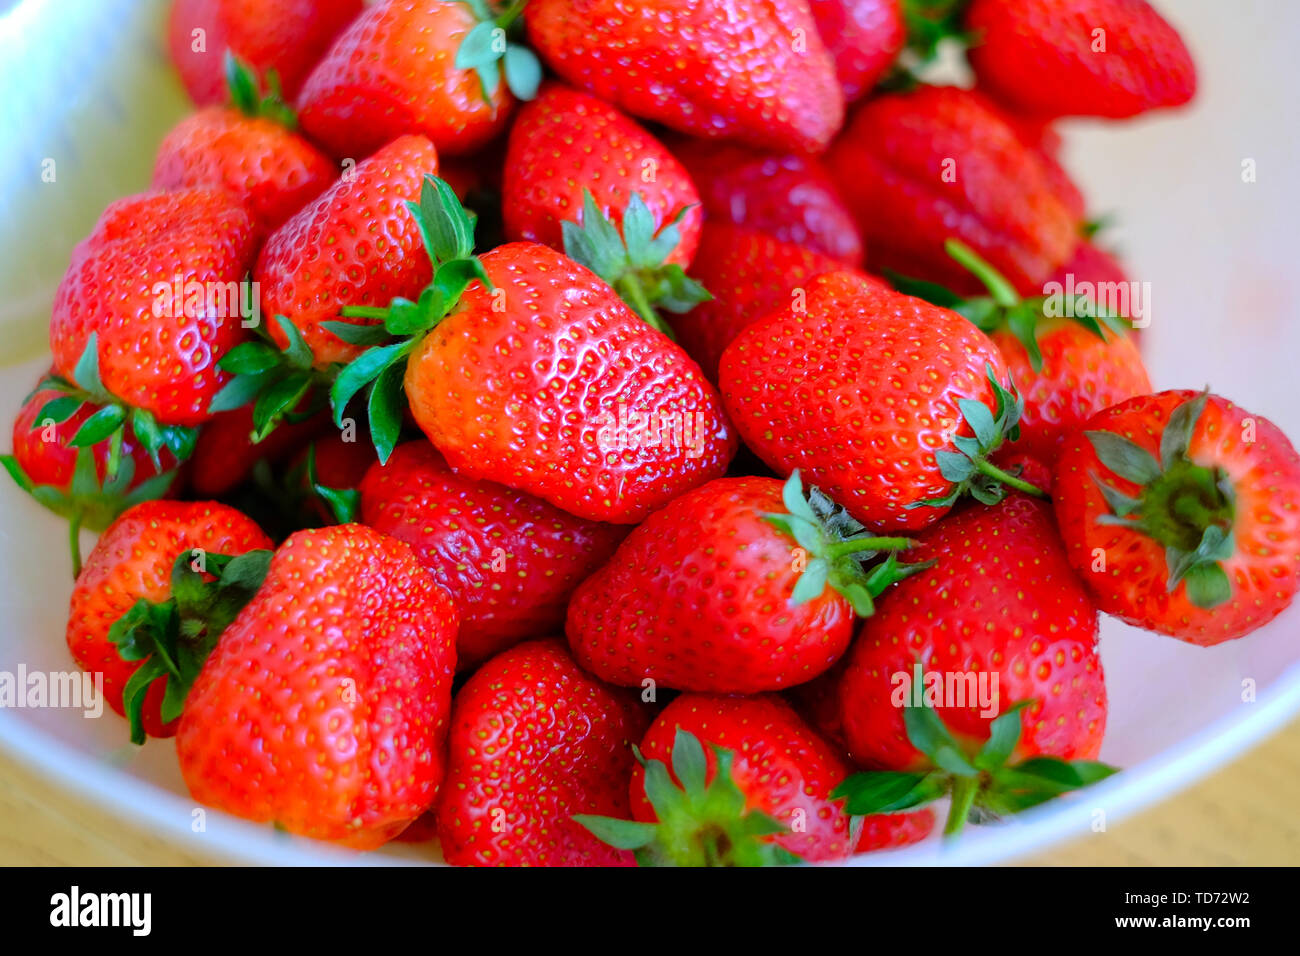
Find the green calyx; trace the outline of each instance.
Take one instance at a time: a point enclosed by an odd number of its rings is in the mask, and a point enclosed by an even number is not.
[[[916,809],[949,794],[952,800],[944,832],[949,838],[957,835],[968,821],[978,823],[995,821],[1099,781],[1116,772],[1116,768],[1096,761],[1067,761],[1044,755],[1009,764],[1022,737],[1021,712],[1031,702],[1019,701],[991,722],[989,737],[977,750],[954,737],[937,713],[923,701],[920,706],[904,707],[903,718],[910,743],[928,759],[931,768],[919,772],[875,771],[853,774],[837,787],[831,796],[845,798],[845,809],[852,815],[895,813]],[[915,664],[917,681],[923,681],[920,661]]]
[[[347,524],[357,521],[360,510],[361,495],[358,489],[339,489],[326,486],[319,481],[316,462],[316,446],[314,442],[309,448],[306,465],[306,473],[307,483],[311,493],[324,502],[334,516],[337,524]]]
[[[1165,548],[1169,592],[1184,584],[1189,601],[1207,611],[1231,599],[1232,584],[1221,563],[1235,554],[1233,532],[1235,497],[1230,476],[1220,468],[1197,464],[1188,457],[1192,435],[1208,399],[1208,390],[1180,404],[1170,415],[1160,440],[1159,459],[1124,436],[1096,429],[1085,432],[1100,462],[1115,475],[1141,487],[1136,497],[1118,490],[1094,473],[1092,477],[1112,512],[1097,519],[1102,523],[1125,527],[1149,537]]]
[[[164,723],[179,718],[187,694],[218,638],[259,589],[267,573],[272,554],[270,550],[255,550],[235,557],[186,551],[176,557],[171,576],[171,598],[158,604],[141,598],[110,627],[109,638],[124,661],[142,662],[129,679],[123,691],[124,708],[130,722],[132,743],[143,744],[146,737],[142,720],[142,710],[149,687],[156,679],[167,681],[160,713]]]
[[[467,212],[450,186],[437,176],[425,175],[419,203],[407,202],[421,233],[423,243],[433,265],[433,279],[414,302],[398,296],[386,307],[351,306],[340,310],[344,318],[363,318],[372,324],[361,325],[342,321],[322,322],[323,327],[347,343],[368,349],[338,372],[329,391],[335,422],[340,428],[348,404],[357,393],[366,388],[370,433],[381,463],[386,462],[398,440],[406,404],[403,387],[406,358],[424,336],[454,309],[466,289],[476,280],[491,289],[492,284],[474,250],[475,214]]]
[[[517,41],[523,24],[519,19],[527,0],[514,0],[496,15],[486,0],[462,0],[479,21],[463,38],[453,63],[457,69],[474,70],[479,80],[484,100],[491,104],[503,77],[510,92],[519,100],[528,101],[535,97],[543,76],[541,65],[535,54],[526,46]]]
[[[646,760],[635,747],[636,757],[644,769],[644,791],[655,812],[658,822],[650,823],[583,814],[572,817],[600,840],[618,849],[632,850],[639,866],[718,867],[727,866],[746,867],[797,864],[801,860],[772,841],[772,837],[788,830],[768,814],[747,810],[745,797],[732,777],[733,753],[716,747],[714,779],[708,780],[706,755],[698,737],[678,727],[672,746],[672,774],[661,760]]]
[[[913,68],[918,68],[930,63],[936,58],[941,43],[947,39],[958,41],[964,46],[971,45],[976,39],[964,29],[963,20],[969,0],[902,0],[901,9],[907,34],[905,51]]]
[[[905,537],[878,537],[870,535],[861,524],[816,487],[810,488],[805,498],[797,468],[783,486],[783,502],[787,512],[763,514],[763,519],[792,538],[805,553],[806,562],[791,596],[792,605],[797,606],[819,597],[828,586],[848,600],[857,615],[868,618],[875,612],[874,600],[891,585],[929,566],[933,563],[903,564],[898,561],[897,552],[913,547],[914,541]],[[885,560],[868,567],[883,552],[887,553]]]
[[[263,96],[256,77],[247,64],[237,58],[232,51],[228,50],[224,56],[223,63],[231,104],[236,109],[248,117],[270,119],[290,130],[297,129],[297,115],[284,98],[277,72],[270,69],[266,75],[267,92]]]
[[[681,266],[665,262],[681,241],[680,223],[690,209],[682,209],[676,218],[656,233],[653,216],[639,194],[632,195],[622,215],[622,231],[598,208],[589,190],[584,189],[582,224],[564,220],[562,227],[565,252],[570,258],[589,269],[611,286],[629,306],[651,326],[672,337],[671,327],[659,316],[659,308],[678,315],[713,297],[699,283],[687,276]]]

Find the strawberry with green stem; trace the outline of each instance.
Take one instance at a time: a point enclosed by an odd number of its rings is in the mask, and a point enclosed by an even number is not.
[[[464,37],[456,53],[455,64],[456,68],[474,71],[482,87],[484,100],[492,102],[503,79],[507,87],[516,98],[526,102],[535,98],[542,76],[542,69],[535,55],[527,46],[516,41],[523,28],[519,18],[528,0],[512,0],[497,14],[486,0],[463,0],[479,21]]]

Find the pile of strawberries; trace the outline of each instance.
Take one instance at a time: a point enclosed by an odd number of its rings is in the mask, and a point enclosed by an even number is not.
[[[1210,391],[1152,391],[1129,319],[1097,296],[1049,292],[1125,282],[1120,265],[1092,241],[1083,198],[1057,160],[1059,116],[1129,117],[1191,99],[1195,68],[1177,33],[1142,0],[381,0],[175,0],[169,26],[171,57],[199,108],[161,142],[151,191],[114,202],[74,253],[50,316],[51,367],[18,414],[8,470],[41,503],[69,517],[76,562],[79,528],[106,529],[76,577],[66,640],[79,666],[98,673],[135,741],[174,735],[183,778],[199,803],[355,849],[436,837],[451,864],[744,865],[831,860],[923,839],[937,824],[931,802],[948,800],[946,833],[1004,817],[1098,781],[1108,702],[1098,646],[1098,611],[1199,646],[1243,637],[1291,603],[1300,573],[1300,459],[1278,428]],[[921,83],[927,57],[956,43],[969,55],[973,88]],[[992,678],[997,706],[952,696]]]

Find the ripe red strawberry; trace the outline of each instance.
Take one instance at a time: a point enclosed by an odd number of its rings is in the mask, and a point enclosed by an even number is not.
[[[802,468],[808,482],[820,488],[869,528],[887,530],[919,529],[941,518],[962,493],[969,492],[985,502],[999,499],[1004,482],[1031,492],[1037,491],[990,464],[988,456],[1018,434],[1019,401],[1004,388],[1007,377],[1003,361],[992,341],[957,313],[888,290],[851,272],[836,272],[813,278],[804,297],[745,328],[724,352],[719,377],[724,403],[745,443],[779,474]]]
[[[823,151],[843,121],[843,99],[835,73],[835,63],[821,41],[806,0],[735,0],[722,15],[715,5],[695,0],[658,0],[632,5],[616,0],[531,0],[524,13],[532,46],[559,75],[629,113],[695,135],[739,140],[760,148],[812,152]]]
[[[1067,439],[1055,468],[1056,515],[1072,563],[1100,609],[1135,625],[1206,647],[1239,637],[1269,622],[1291,603],[1300,581],[1300,457],[1278,427],[1214,394],[1168,391],[1133,398],[1098,413]]]
[[[906,33],[901,0],[808,0],[820,36],[835,61],[836,71],[846,102],[851,102],[871,90],[891,66],[904,45]]]
[[[285,423],[276,428],[261,442],[253,443],[252,436],[254,430],[253,407],[249,405],[217,415],[201,429],[186,471],[186,490],[189,495],[202,498],[225,495],[251,478],[259,460],[277,464],[291,457],[314,438],[330,430],[331,426],[327,415],[319,413],[301,421]]]
[[[783,241],[769,234],[712,220],[705,224],[693,277],[713,295],[712,300],[701,303],[671,321],[679,343],[697,361],[711,381],[717,380],[719,362],[725,349],[744,328],[778,308],[790,306],[815,275],[844,270],[841,263],[810,249]],[[863,281],[875,281],[862,274]]]
[[[74,248],[71,264],[56,292],[49,329],[55,368],[67,387],[115,410],[104,415],[116,420],[101,438],[128,420],[151,454],[166,446],[183,459],[193,443],[191,427],[208,419],[210,400],[229,378],[216,365],[226,352],[246,338],[243,282],[254,254],[254,229],[247,213],[232,197],[208,187],[171,192],[142,194],[114,202],[104,212],[92,233]]]
[[[101,536],[78,577],[71,601],[66,637],[71,654],[85,671],[102,674],[105,697],[115,711],[131,718],[132,740],[142,744],[146,734],[157,737],[172,736],[187,690],[212,644],[252,592],[240,575],[259,565],[258,554],[232,566],[225,559],[272,547],[271,541],[252,520],[230,507],[213,502],[150,501],[130,507]],[[218,576],[218,585],[204,584],[208,574]]]
[[[193,101],[201,106],[223,103],[226,93],[223,56],[230,49],[263,77],[274,71],[288,99],[295,97],[304,78],[338,32],[362,10],[363,0],[173,0],[167,27],[168,50]]]
[[[254,278],[260,284],[262,313],[267,319],[284,314],[300,332],[318,368],[354,359],[361,349],[338,338],[325,324],[339,319],[343,306],[384,306],[394,297],[415,297],[430,280],[430,264],[422,248],[420,231],[407,203],[418,199],[424,175],[437,172],[438,159],[433,145],[423,136],[411,135],[398,138],[363,161],[285,223],[269,237],[256,264]],[[284,329],[269,320],[267,327],[280,346],[289,344]]]
[[[1021,112],[1049,117],[1075,115],[1125,118],[1153,109],[1183,105],[1193,97],[1196,87],[1195,66],[1179,35],[1145,0],[973,0],[966,14],[965,29],[978,38],[969,57],[982,86]]]
[[[631,746],[644,731],[648,720],[632,692],[609,688],[577,667],[559,640],[528,641],[501,653],[480,668],[456,695],[452,711],[448,768],[437,806],[438,830],[445,859],[453,865],[575,866],[631,865],[632,854],[611,849],[570,818],[577,813],[628,815],[628,781],[634,761]]]
[[[885,95],[865,103],[852,117],[845,132],[828,155],[827,164],[859,226],[870,253],[870,266],[943,283],[965,293],[975,288],[943,251],[949,237],[961,238],[1021,289],[1036,286],[1069,257],[1077,241],[1077,219],[1059,198],[1058,185],[1045,172],[1038,156],[1021,142],[1014,131],[975,94],[952,87],[922,87],[912,92]]]
[[[305,82],[298,103],[303,130],[336,156],[360,159],[401,135],[418,132],[433,142],[440,153],[455,155],[473,152],[504,129],[514,102],[511,91],[497,81],[491,20],[480,23],[474,4],[439,0],[384,0],[367,8],[336,41]],[[472,36],[483,40],[483,69],[478,73],[465,59]],[[526,100],[531,94],[515,80],[510,86]],[[536,76],[527,85],[536,86]]]
[[[230,64],[233,107],[213,106],[186,117],[163,140],[155,162],[152,185],[154,189],[175,189],[206,185],[223,189],[246,206],[261,234],[269,233],[328,187],[338,175],[333,163],[306,140],[292,131],[292,112],[258,99],[251,77],[233,58]]]
[[[1050,793],[1003,773],[1003,767],[1079,787],[1107,772],[1091,763],[1066,764],[1061,761],[1092,761],[1100,749],[1108,707],[1097,641],[1097,613],[1067,562],[1047,505],[1016,493],[994,506],[973,505],[920,534],[909,556],[934,563],[900,583],[883,599],[851,649],[838,679],[838,707],[845,742],[854,761],[863,766],[894,772],[895,789],[881,792],[854,778],[840,792],[850,796],[849,809],[856,813],[895,812],[912,808],[952,788],[954,801],[948,832],[964,823],[972,801],[995,813],[1010,812]],[[1032,758],[1057,757],[1049,766]],[[1068,776],[1052,778],[1053,768]]]
[[[528,636],[559,631],[572,589],[611,556],[626,529],[576,518],[539,499],[485,480],[456,475],[427,441],[413,441],[398,446],[385,465],[373,464],[360,484],[360,513],[364,522],[382,532],[407,541],[437,581],[452,595],[460,613],[461,625],[456,643],[461,668],[472,666]]]
[[[795,153],[781,154],[758,152],[739,145],[706,140],[681,140],[673,145],[674,152],[689,172],[702,198],[705,214],[711,220],[753,228],[853,266],[860,266],[863,258],[862,241],[852,217],[824,165],[815,158]]]
[[[900,849],[923,841],[933,832],[935,821],[934,811],[928,807],[910,812],[869,814],[861,818],[859,837],[854,852],[858,854],[882,850]]]
[[[541,243],[563,250],[562,220],[582,225],[584,190],[589,190],[602,214],[622,228],[623,212],[634,194],[640,195],[652,217],[655,233],[676,221],[680,239],[665,260],[688,268],[698,243],[701,219],[700,199],[688,174],[666,148],[641,126],[605,102],[558,84],[550,84],[529,104],[522,109],[510,133],[502,199],[507,238]]]
[[[369,850],[394,837],[431,805],[444,773],[444,743],[449,717],[457,619],[455,608],[405,543],[354,524],[294,533],[276,551],[262,586],[221,636],[190,691],[176,735],[180,769],[191,794],[199,802],[257,822],[273,821],[290,832]]]
[[[673,689],[703,692],[751,694],[809,681],[830,667],[848,646],[855,614],[870,615],[874,597],[910,570],[892,558],[867,572],[863,564],[883,551],[907,549],[908,538],[873,538],[814,488],[805,499],[797,473],[784,485],[776,479],[756,477],[722,478],[689,492],[651,515],[621,544],[608,564],[580,585],[569,606],[566,630],[577,661],[600,678],[620,685],[640,686],[646,678]]]
[[[613,845],[635,850],[640,865],[709,866],[747,866],[846,859],[856,847],[858,824],[830,794],[850,773],[849,765],[780,698],[766,695],[745,698],[684,694],[668,705],[650,727],[640,745],[641,766],[634,768],[630,790],[633,821],[582,816],[582,822]],[[883,841],[879,818],[868,818],[873,841]]]

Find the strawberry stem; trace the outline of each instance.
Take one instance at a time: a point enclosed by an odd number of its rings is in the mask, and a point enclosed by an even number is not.
[[[1027,494],[1044,499],[1050,499],[1048,493],[1023,479],[1019,478],[981,458],[975,462],[976,469],[982,473],[996,479],[1009,487],[1014,488]]]
[[[826,549],[825,554],[828,559],[834,559],[846,555],[864,551],[888,551],[905,550],[912,547],[915,542],[905,537],[868,537],[848,540],[829,545]]]
[[[70,552],[72,560],[73,574],[74,579],[79,578],[82,568],[82,562],[79,537],[82,521],[81,511],[74,511],[68,520]]]
[[[979,791],[979,782],[977,778],[957,776],[952,784],[950,809],[943,832],[945,836],[950,838],[959,834],[963,828]]]

